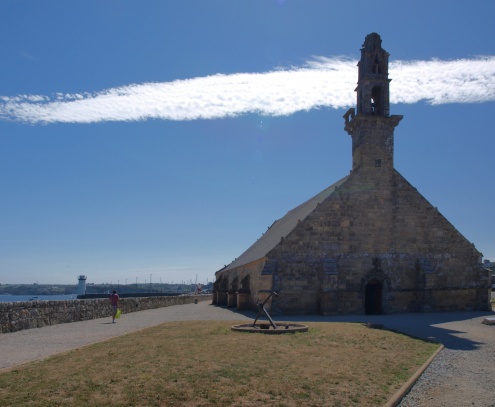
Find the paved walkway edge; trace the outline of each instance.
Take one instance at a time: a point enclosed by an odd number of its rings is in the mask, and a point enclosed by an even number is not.
[[[137,329],[130,332],[126,332],[110,337],[93,342],[78,346],[38,358],[31,360],[8,366],[4,368],[0,368],[0,374],[6,373],[13,370],[24,367],[29,364],[42,362],[52,357],[62,355],[62,356],[71,352],[90,347],[96,344],[107,342],[113,340],[117,338],[136,333],[150,329],[159,325],[165,324],[170,322],[163,322],[156,325],[154,325]]]
[[[418,370],[392,397],[383,407],[393,407],[397,406],[405,395],[409,392],[416,382],[426,369],[432,362],[435,358],[444,348],[443,344],[439,344],[439,347],[430,357]]]

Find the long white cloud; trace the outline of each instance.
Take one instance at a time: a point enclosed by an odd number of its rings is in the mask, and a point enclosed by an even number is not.
[[[149,119],[180,120],[211,119],[254,113],[271,116],[288,115],[300,111],[323,107],[339,109],[355,105],[355,87],[357,79],[357,61],[351,59],[317,57],[302,67],[261,73],[244,73],[225,75],[215,75],[171,82],[135,84],[106,90],[96,93],[73,94],[0,96],[0,119],[29,123],[91,123],[105,121],[136,121]],[[391,103],[413,103],[424,101],[432,104],[453,103],[479,103],[495,100],[495,56],[447,61],[438,60],[424,61],[396,61],[390,63]]]

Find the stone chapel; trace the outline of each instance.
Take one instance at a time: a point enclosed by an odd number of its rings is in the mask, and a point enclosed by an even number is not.
[[[380,35],[373,33],[366,36],[358,65],[357,107],[349,109],[345,115],[345,130],[352,138],[352,169],[350,174],[292,210],[272,225],[265,234],[234,261],[216,273],[213,296],[213,304],[244,309],[256,309],[258,300],[263,301],[272,290],[279,295],[270,297],[268,304],[273,314],[366,314],[468,310],[490,310],[490,275],[481,265],[482,256],[471,243],[394,168],[394,130],[403,117],[399,115],[390,115],[388,65],[389,54],[382,48]]]

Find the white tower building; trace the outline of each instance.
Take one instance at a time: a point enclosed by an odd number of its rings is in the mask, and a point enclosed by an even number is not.
[[[77,295],[85,295],[86,291],[86,282],[87,276],[83,275],[80,275],[78,278],[79,282]]]

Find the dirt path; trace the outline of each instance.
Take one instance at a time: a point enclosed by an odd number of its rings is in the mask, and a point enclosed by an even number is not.
[[[121,319],[115,324],[111,324],[111,317],[42,327],[10,333],[0,334],[0,371],[22,364],[46,358],[55,354],[82,347],[153,326],[172,321],[203,320],[242,320],[248,318],[231,310],[210,305],[209,300],[195,304],[187,304],[147,310],[122,315]]]

